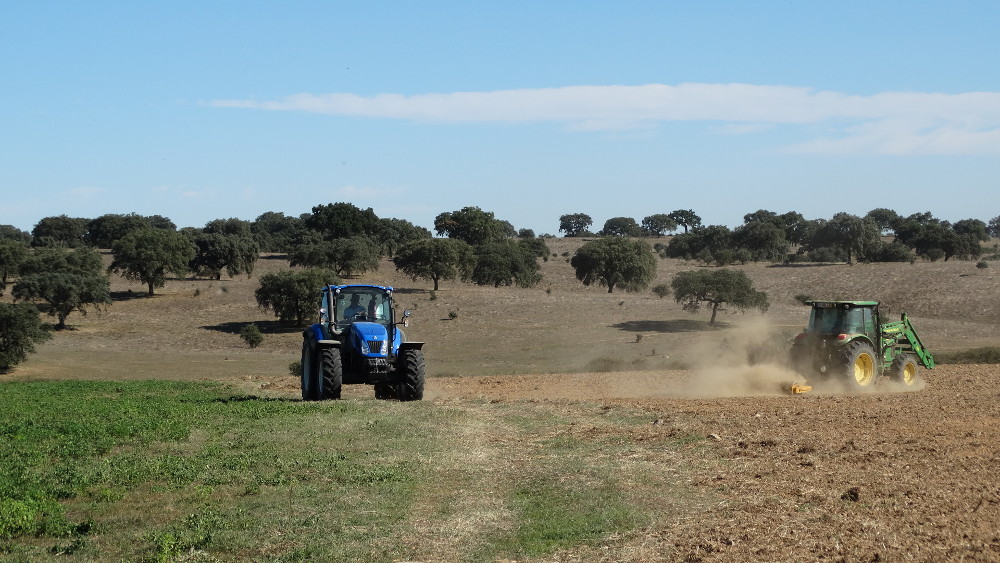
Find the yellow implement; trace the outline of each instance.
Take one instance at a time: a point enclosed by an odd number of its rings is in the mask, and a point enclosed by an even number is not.
[[[812,386],[807,385],[798,383],[793,383],[789,388],[790,392],[794,394],[800,394],[808,392],[812,390]]]

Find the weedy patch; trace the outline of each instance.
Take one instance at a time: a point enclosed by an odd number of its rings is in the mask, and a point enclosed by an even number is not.
[[[395,408],[397,404],[318,404],[229,396],[221,385],[156,382],[13,382],[0,385],[0,403],[7,407],[0,431],[0,537],[10,551],[42,549],[37,538],[51,538],[50,553],[86,552],[114,558],[167,560],[184,551],[220,549],[224,554],[253,549],[261,535],[279,535],[272,510],[281,512],[284,521],[319,512],[321,506],[359,504],[381,515],[367,520],[376,531],[405,514],[407,493],[420,470],[397,458],[394,450],[426,435],[400,424],[378,408]],[[248,505],[259,509],[264,502],[269,508],[258,517],[244,518],[239,530],[256,530],[249,536],[233,533],[232,519]],[[109,532],[84,541],[95,521]],[[341,517],[322,516],[320,520],[357,517],[349,508]],[[352,527],[343,522],[324,526],[324,530]],[[379,446],[369,448],[364,432]]]
[[[348,400],[310,403],[233,394],[223,385],[198,383],[65,381],[0,383],[0,403],[10,407],[0,431],[0,553],[28,560],[68,554],[93,559],[168,561],[192,557],[200,559],[338,560],[475,559],[542,556],[562,550],[595,545],[650,520],[649,508],[635,502],[634,484],[656,480],[655,467],[621,463],[625,444],[564,430],[601,427],[601,437],[633,424],[628,417],[613,420],[592,407],[563,411],[557,406],[518,404],[446,405]]]

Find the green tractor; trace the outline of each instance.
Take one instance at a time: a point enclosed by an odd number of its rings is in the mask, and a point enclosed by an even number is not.
[[[877,301],[805,301],[812,308],[808,327],[795,338],[790,354],[793,367],[807,377],[818,375],[844,380],[858,388],[872,387],[881,375],[887,375],[897,382],[907,386],[915,385],[918,363],[930,370],[935,366],[933,356],[924,347],[907,315],[903,313],[899,321],[883,322]]]

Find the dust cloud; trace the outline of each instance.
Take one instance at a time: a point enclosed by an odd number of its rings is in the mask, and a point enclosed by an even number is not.
[[[754,318],[722,333],[709,333],[693,346],[693,357],[700,359],[692,367],[690,376],[672,394],[679,397],[708,398],[790,395],[792,384],[811,386],[810,394],[844,394],[912,392],[922,390],[927,385],[920,376],[911,386],[882,376],[875,386],[860,388],[840,378],[813,376],[808,378],[792,369],[787,362],[788,352],[794,335],[773,327],[765,318]]]
[[[749,319],[732,329],[719,333],[708,333],[692,346],[693,357],[697,359],[691,369],[691,375],[677,394],[683,397],[714,398],[719,397],[762,396],[787,395],[792,384],[813,384],[785,365],[791,335],[784,334],[772,327],[766,319],[758,317]]]

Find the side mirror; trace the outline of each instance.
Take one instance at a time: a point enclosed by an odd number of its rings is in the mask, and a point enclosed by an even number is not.
[[[409,310],[404,310],[402,315],[403,317],[403,321],[402,323],[404,327],[408,327],[409,325],[409,318],[411,315],[411,311]]]

